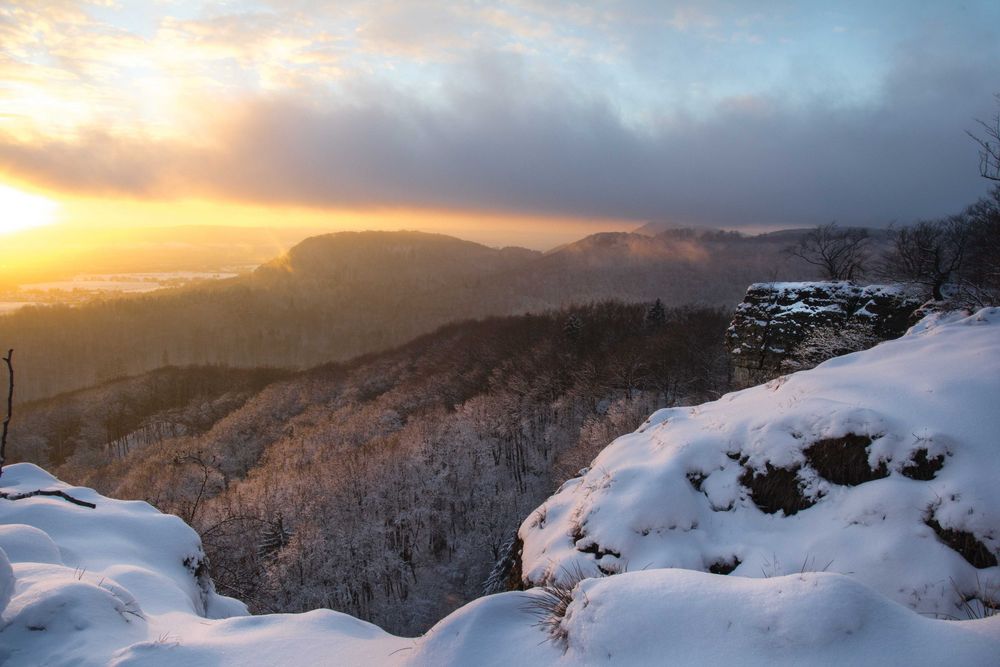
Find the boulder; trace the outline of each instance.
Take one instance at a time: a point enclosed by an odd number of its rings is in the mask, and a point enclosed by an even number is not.
[[[737,308],[726,335],[733,371],[733,382],[737,389],[763,383],[787,372],[786,361],[792,357],[799,345],[818,329],[845,330],[864,327],[872,343],[897,338],[906,332],[911,323],[911,315],[923,302],[917,293],[902,285],[860,285],[850,282],[753,283]]]

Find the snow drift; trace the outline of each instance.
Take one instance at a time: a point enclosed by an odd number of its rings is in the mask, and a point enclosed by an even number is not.
[[[549,609],[545,588],[479,598],[450,615],[420,638],[400,638],[334,610],[246,617],[243,604],[214,592],[196,533],[176,517],[164,515],[145,503],[107,499],[89,489],[69,487],[29,463],[5,467],[0,485],[8,493],[57,488],[97,506],[90,510],[50,496],[0,501],[0,663],[7,665],[144,665],[401,664],[423,665],[648,664],[991,664],[1000,653],[1000,616],[956,622],[920,614],[888,598],[941,615],[957,615],[955,589],[996,581],[997,519],[995,433],[1000,312],[993,309],[965,319],[929,322],[903,339],[698,408],[657,412],[638,433],[620,439],[599,456],[589,474],[568,484],[523,526],[526,576],[536,582],[565,578],[577,568],[588,574],[630,567],[646,570],[584,580],[563,590],[563,608]],[[831,452],[844,454],[851,465],[836,470]],[[733,577],[694,571],[702,569],[731,570]]]
[[[531,585],[559,580],[580,569],[586,575],[653,568],[680,568],[760,578],[810,571],[843,572],[923,614],[955,619],[981,615],[1000,604],[1000,492],[1000,439],[1000,309],[986,309],[970,316],[954,314],[927,318],[901,338],[700,406],[658,410],[634,433],[615,440],[580,477],[569,481],[521,525],[523,579]]]

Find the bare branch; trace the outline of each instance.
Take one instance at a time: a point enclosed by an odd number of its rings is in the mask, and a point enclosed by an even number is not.
[[[0,493],[0,498],[12,501],[20,500],[32,497],[43,496],[60,497],[74,504],[84,507],[92,509],[96,508],[96,504],[86,501],[80,500],[60,490],[35,490],[18,494],[14,494]]]
[[[984,136],[980,136],[971,132],[966,132],[979,147],[980,171],[982,177],[995,181],[1000,181],[1000,111],[998,111],[989,123],[978,119],[975,121],[983,128]],[[998,106],[1000,106],[1000,93],[996,97]]]
[[[855,280],[863,275],[868,259],[868,248],[869,238],[866,230],[860,229],[840,229],[834,221],[825,225],[821,225],[810,231],[796,244],[785,249],[785,253],[818,267],[823,271],[824,278],[830,280]]]
[[[895,230],[892,245],[884,256],[880,273],[882,277],[924,286],[930,290],[934,299],[939,301],[944,300],[944,286],[955,281],[963,269],[972,236],[972,227],[966,215],[960,215],[940,220],[918,222],[911,226]]]

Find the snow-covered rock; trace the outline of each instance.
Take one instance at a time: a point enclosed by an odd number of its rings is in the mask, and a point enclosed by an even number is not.
[[[781,374],[783,362],[795,354],[797,348],[817,329],[830,328],[837,330],[862,326],[875,341],[900,337],[909,326],[911,315],[923,301],[919,293],[903,285],[859,285],[846,281],[829,282],[783,282],[755,283],[750,285],[743,300],[738,306],[726,335],[736,386],[745,387],[767,381]]]
[[[248,613],[243,603],[217,595],[202,567],[204,556],[198,535],[178,517],[163,514],[144,502],[108,500],[90,489],[67,486],[34,465],[24,463],[4,467],[0,487],[8,495],[40,490],[60,490],[82,501],[97,503],[94,509],[78,506],[58,497],[35,497],[14,501],[0,498],[0,595],[10,582],[14,587],[0,619],[0,663],[6,658],[13,664],[68,664],[80,658],[87,664],[105,664],[117,647],[149,638],[163,618],[184,618],[189,625],[210,618]],[[4,574],[3,561],[9,561],[10,578]]]
[[[621,437],[604,450],[583,476],[570,480],[521,525],[523,576],[530,585],[563,579],[580,569],[584,574],[672,567],[760,578],[809,571],[841,572],[924,614],[964,618],[985,604],[1000,605],[1000,492],[1000,309],[985,309],[971,316],[957,314],[932,316],[901,338],[700,406],[658,410],[635,433]]]

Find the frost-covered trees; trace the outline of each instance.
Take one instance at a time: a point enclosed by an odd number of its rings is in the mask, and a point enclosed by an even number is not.
[[[257,553],[259,557],[265,559],[273,556],[290,543],[292,535],[291,531],[285,526],[282,514],[279,511],[272,520],[267,522],[261,531],[261,535],[257,547]]]
[[[191,519],[200,533],[220,591],[241,597],[259,611],[299,611],[325,606],[354,614],[403,634],[420,631],[465,600],[478,596],[506,541],[526,514],[613,438],[636,427],[655,407],[713,397],[726,381],[721,342],[729,315],[715,310],[665,309],[665,324],[654,330],[646,326],[647,305],[610,302],[547,315],[503,318],[453,325],[389,353],[342,365],[321,367],[270,385],[203,430],[131,450],[121,459],[104,456],[99,438],[96,458],[84,457],[91,445],[81,444],[58,473],[121,497],[140,498]],[[568,345],[563,324],[578,320],[578,337]],[[196,455],[205,465],[182,457]]]

